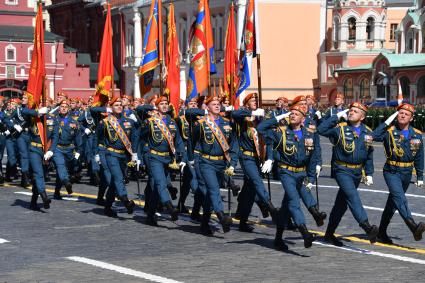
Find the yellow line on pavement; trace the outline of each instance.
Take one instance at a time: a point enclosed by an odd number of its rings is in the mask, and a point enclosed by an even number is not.
[[[425,254],[425,249],[414,248],[412,247],[404,246],[393,244],[393,245],[377,242],[371,245],[392,249],[403,251],[420,254]],[[348,240],[354,242],[365,244],[370,244],[370,241],[353,236],[344,236],[340,234],[334,234],[342,239]],[[97,197],[96,195],[74,192],[71,196],[78,196],[87,198],[92,199],[96,199]],[[252,221],[253,224],[260,227],[274,228],[274,226],[266,224],[256,221]],[[325,233],[321,231],[309,230],[311,232],[321,236],[324,236]],[[137,205],[144,206],[145,202],[144,201],[135,199],[134,201]],[[20,187],[7,183],[6,183],[1,186],[12,188],[18,188]],[[46,188],[46,192],[54,192],[54,189]],[[234,218],[232,222],[239,223],[240,221]],[[31,190],[31,187],[26,187],[27,190]],[[213,214],[211,218],[217,219]]]

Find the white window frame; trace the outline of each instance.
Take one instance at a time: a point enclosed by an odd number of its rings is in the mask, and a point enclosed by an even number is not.
[[[25,77],[25,65],[24,67],[23,65],[19,67],[20,71],[20,75],[21,77]]]
[[[30,61],[31,63],[32,57],[32,52],[34,47],[33,45],[29,47],[27,52],[28,52],[27,54],[28,58],[27,58],[29,63]]]
[[[5,4],[7,5],[11,5],[15,6],[18,5],[18,0],[5,0]]]
[[[335,66],[332,64],[328,64],[328,77],[331,77],[329,78],[333,77],[334,69],[335,71]]]
[[[16,47],[11,44],[10,44],[5,47],[5,61],[10,62],[16,62],[16,56],[17,58],[16,51]],[[8,59],[8,52],[9,50],[13,50],[14,54],[14,58],[12,59]]]
[[[7,79],[11,79],[8,77],[8,70],[9,68],[13,68],[14,72],[13,80],[14,79],[16,78],[16,66],[12,65],[6,65],[6,74],[5,74]]]

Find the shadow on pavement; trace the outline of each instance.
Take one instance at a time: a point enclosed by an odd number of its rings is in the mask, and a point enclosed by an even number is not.
[[[277,251],[274,247],[274,239],[266,238],[255,238],[255,239],[236,241],[230,241],[227,243],[242,244],[252,244],[271,249]],[[287,254],[306,258],[311,256],[301,254],[291,250],[286,250],[288,251],[280,251],[283,253]],[[291,245],[295,245],[295,243],[287,240],[289,238],[285,238],[284,241],[287,244]]]

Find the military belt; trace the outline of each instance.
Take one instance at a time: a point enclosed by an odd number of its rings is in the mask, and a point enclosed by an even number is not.
[[[256,152],[248,151],[244,151],[243,148],[240,148],[241,152],[245,155],[247,156],[256,157],[258,156]]]
[[[387,164],[392,165],[390,166],[402,167],[404,168],[409,167],[413,167],[414,163],[415,162],[399,162],[395,161],[387,160]]]
[[[69,148],[75,146],[73,144],[63,145],[59,145],[58,143],[57,147],[60,148]]]
[[[352,164],[340,161],[336,161],[336,164],[352,169],[359,169],[363,167],[363,164]]]
[[[197,150],[194,150],[194,153],[197,154],[201,154],[201,152]]]
[[[306,167],[305,166],[301,167],[296,167],[288,165],[283,163],[279,163],[279,167],[283,169],[286,169],[290,171],[298,173],[299,172],[305,171],[306,169]]]
[[[109,147],[107,149],[108,151],[120,154],[124,154],[125,152],[125,150],[120,150]]]
[[[98,144],[99,147],[104,148],[106,147],[102,144]]]
[[[38,148],[42,148],[44,146],[42,144],[34,142],[31,142],[31,146],[38,147]]]
[[[204,158],[211,160],[224,160],[224,156],[216,156],[205,154],[200,155]]]
[[[168,152],[160,152],[152,149],[151,148],[150,153],[160,156],[168,156],[171,154]]]

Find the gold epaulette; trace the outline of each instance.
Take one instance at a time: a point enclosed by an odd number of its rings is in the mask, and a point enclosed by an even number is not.
[[[342,127],[347,126],[347,122],[341,122],[336,125]]]
[[[288,128],[285,126],[280,126],[278,127],[283,134],[286,130]]]
[[[230,122],[230,119],[226,118],[227,117],[222,117],[223,120],[227,122]]]
[[[372,132],[373,131],[369,126],[365,125],[366,129],[367,129]]]
[[[421,133],[423,132],[418,129],[414,128],[412,129],[416,132],[415,133],[419,134],[423,134]]]

